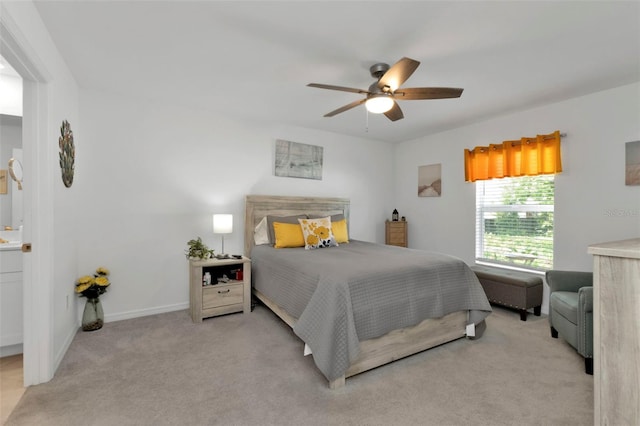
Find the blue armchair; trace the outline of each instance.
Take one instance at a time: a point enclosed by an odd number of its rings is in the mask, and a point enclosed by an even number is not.
[[[549,320],[551,331],[551,336],[556,339],[559,335],[578,351],[577,352],[585,358],[585,373],[593,375],[593,273],[587,272],[550,270],[546,272],[546,280],[550,288],[549,307]]]

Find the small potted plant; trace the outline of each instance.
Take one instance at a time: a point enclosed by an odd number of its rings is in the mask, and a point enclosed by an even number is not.
[[[185,252],[187,259],[197,259],[199,260],[212,258],[215,250],[209,249],[207,245],[203,243],[200,237],[196,238],[198,239],[188,241],[188,248]]]

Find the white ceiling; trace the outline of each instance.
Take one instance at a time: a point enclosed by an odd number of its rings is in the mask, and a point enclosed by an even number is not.
[[[34,1],[59,50],[81,87],[106,91],[209,110],[255,122],[292,125],[393,142],[404,141],[511,112],[640,81],[640,2],[526,1],[366,2],[248,1],[41,1]],[[357,99],[362,95],[305,87],[311,82],[366,89],[373,81],[367,69],[377,61],[392,64],[405,55],[422,63],[402,87],[462,87],[465,91],[460,99],[400,101],[405,118],[393,123],[381,115],[366,115],[363,105],[329,119],[322,115]]]

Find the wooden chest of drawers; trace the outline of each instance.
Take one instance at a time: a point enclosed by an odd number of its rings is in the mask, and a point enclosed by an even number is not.
[[[385,244],[389,245],[393,245],[403,247],[408,247],[407,236],[407,221],[385,221]]]

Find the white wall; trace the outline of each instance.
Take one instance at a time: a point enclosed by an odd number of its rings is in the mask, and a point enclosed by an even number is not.
[[[80,208],[75,217],[74,226],[79,238],[77,255],[82,273],[91,273],[98,265],[110,268],[112,285],[102,299],[107,321],[188,307],[188,270],[184,252],[188,240],[199,236],[213,249],[220,253],[221,238],[212,234],[211,214],[216,213],[234,214],[234,233],[225,237],[225,252],[242,253],[243,246],[244,197],[249,194],[333,196],[350,198],[352,207],[350,232],[353,238],[383,242],[383,226],[393,185],[393,146],[385,143],[292,127],[241,122],[207,112],[160,104],[93,91],[81,91],[81,115],[84,137],[76,139],[76,180],[73,185],[80,194]],[[324,147],[323,180],[314,180],[276,177],[273,173],[275,139],[282,139]]]
[[[555,195],[554,268],[592,271],[592,258],[587,252],[588,245],[599,242],[636,237],[640,236],[640,187],[624,186],[625,142],[640,140],[640,83],[629,85],[502,117],[400,144],[396,150],[396,202],[401,215],[406,215],[409,222],[409,246],[415,248],[441,251],[455,255],[473,265],[475,256],[475,184],[464,182],[464,149],[559,130],[567,135],[562,141],[563,173],[556,175]],[[417,174],[419,165],[442,163],[442,196],[438,198],[422,198],[417,196]]]

